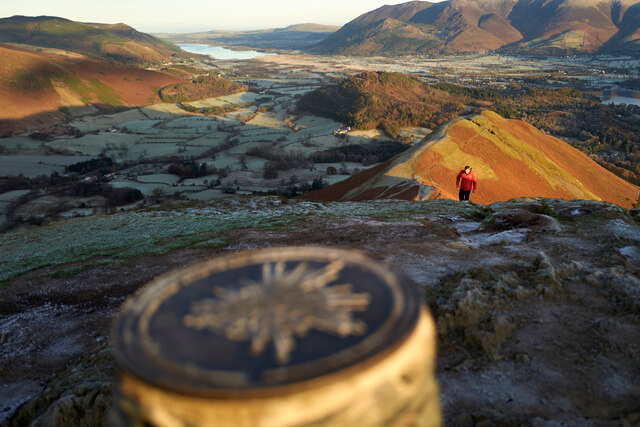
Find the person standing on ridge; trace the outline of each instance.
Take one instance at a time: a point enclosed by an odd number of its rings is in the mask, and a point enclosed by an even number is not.
[[[456,188],[460,187],[459,196],[459,201],[468,200],[472,189],[475,194],[477,186],[477,180],[475,175],[470,166],[465,166],[465,168],[458,173],[456,180]]]

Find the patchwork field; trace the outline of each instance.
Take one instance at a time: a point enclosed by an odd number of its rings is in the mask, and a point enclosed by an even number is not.
[[[322,163],[307,160],[316,153],[356,144],[390,139],[381,131],[353,131],[350,135],[338,137],[332,133],[343,125],[331,119],[298,112],[296,106],[300,96],[321,86],[329,80],[325,73],[296,68],[285,73],[275,72],[273,78],[255,77],[262,73],[238,72],[245,77],[237,82],[249,86],[251,91],[190,102],[185,105],[162,103],[145,107],[125,109],[109,114],[92,112],[69,119],[70,134],[37,139],[24,135],[0,139],[0,179],[21,174],[33,178],[40,175],[65,174],[67,166],[93,159],[110,158],[114,164],[95,178],[89,170],[80,178],[87,183],[103,180],[112,188],[124,191],[135,189],[141,193],[144,203],[153,203],[166,198],[179,198],[205,201],[234,195],[267,193],[295,195],[302,187],[321,182],[326,185],[338,182],[367,167],[360,163],[333,160]],[[29,198],[46,201],[52,211],[60,218],[104,212],[104,206],[84,207],[79,203],[71,203],[59,194],[45,200],[38,194],[25,190]],[[175,169],[198,167],[197,176],[181,175]],[[3,206],[0,228],[8,219],[9,203],[1,202]],[[231,70],[245,66],[246,61],[224,63]],[[76,189],[75,192],[84,193],[86,189]],[[57,192],[55,186],[48,191]]]
[[[137,108],[121,108],[109,115],[90,108],[83,112],[75,111],[68,121],[69,132],[42,138],[26,134],[0,139],[0,179],[21,174],[31,178],[42,175],[63,174],[68,165],[108,156],[115,164],[109,170],[108,185],[115,188],[139,190],[146,199],[179,198],[205,200],[239,194],[269,193],[293,195],[314,183],[324,185],[334,184],[377,164],[376,158],[360,163],[350,161],[343,155],[317,155],[332,152],[348,153],[351,147],[389,141],[390,137],[380,130],[354,130],[339,137],[332,134],[344,124],[300,111],[296,107],[301,96],[322,86],[364,70],[397,71],[413,75],[427,81],[467,81],[491,87],[507,87],[514,78],[542,78],[549,76],[562,80],[560,68],[577,80],[584,77],[591,84],[614,81],[612,75],[588,73],[581,59],[535,61],[523,58],[478,54],[463,57],[369,58],[341,57],[313,57],[305,55],[273,55],[253,60],[224,60],[215,62],[215,70],[246,87],[250,91],[178,104],[163,103]],[[418,144],[432,132],[426,128],[406,128],[400,130],[398,138],[410,145]],[[612,66],[629,66],[629,72],[640,69],[640,62],[619,58],[611,62]],[[60,216],[85,213],[75,208],[59,213]],[[85,172],[81,178],[91,180],[91,172]],[[199,65],[213,69],[212,62]],[[606,67],[606,62],[596,62],[599,67]]]
[[[28,177],[35,177],[41,175],[49,175],[55,172],[63,172],[66,166],[79,162],[89,160],[93,156],[81,155],[76,156],[70,155],[28,155],[20,154],[18,155],[6,155],[0,156],[0,170],[3,176],[17,175],[21,174]]]

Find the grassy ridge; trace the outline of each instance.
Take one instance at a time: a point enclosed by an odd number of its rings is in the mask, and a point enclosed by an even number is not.
[[[640,186],[640,121],[637,117],[640,112],[640,108],[634,106],[603,104],[598,98],[575,89],[551,89],[529,88],[523,90],[498,92],[484,89],[468,88],[447,84],[440,84],[435,86],[450,93],[485,102],[486,107],[494,110],[504,117],[523,120],[546,132],[570,139],[573,146],[590,155],[597,156],[596,160],[603,166],[623,178]]]
[[[29,44],[30,45],[55,48],[84,53],[90,56],[114,59],[122,62],[141,63],[157,62],[175,55],[184,53],[176,46],[146,34],[138,32],[132,28],[122,24],[114,25],[91,25],[54,17],[33,17],[15,16],[15,17],[0,19],[0,42]]]
[[[602,104],[598,98],[574,89],[561,89],[557,90],[533,88],[500,91],[460,86],[442,83],[430,86],[401,73],[384,73],[366,72],[344,80],[338,84],[318,89],[302,97],[298,108],[317,114],[333,118],[361,129],[382,128],[392,137],[399,138],[399,128],[415,126],[434,128],[466,111],[465,106],[478,106],[484,109],[492,109],[504,117],[523,120],[548,133],[568,138],[573,146],[590,155],[594,155],[601,165],[623,178],[640,186],[640,122],[637,118],[640,108],[634,106]]]

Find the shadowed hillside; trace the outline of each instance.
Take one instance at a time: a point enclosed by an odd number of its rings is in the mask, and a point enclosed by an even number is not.
[[[67,50],[96,58],[107,59],[134,64],[152,64],[170,60],[176,57],[193,57],[194,55],[183,51],[175,45],[138,31],[124,24],[90,24],[76,22],[61,18],[44,16],[36,17],[15,16],[10,18],[0,19],[0,43],[14,43]]]
[[[170,84],[180,82],[180,78],[168,74],[113,64],[106,66],[103,62],[81,58],[27,51],[23,49],[0,45],[0,55],[3,65],[0,71],[0,119],[2,123],[1,132],[19,131],[46,125],[64,119],[65,112],[84,111],[89,112],[94,111],[92,105],[111,107],[152,104],[160,101],[157,93],[158,89]],[[33,124],[22,120],[42,113],[54,113],[50,115],[40,116]]]
[[[0,44],[0,135],[33,130],[41,130],[65,120],[69,116],[91,113],[123,107],[147,105],[162,102],[164,94],[168,103],[194,98],[225,95],[241,91],[246,88],[226,79],[212,76],[192,67],[177,65],[163,68],[166,72],[144,69],[134,63],[115,62],[92,54],[79,53],[68,49],[70,44],[82,45],[83,41],[91,40],[93,32],[89,31],[74,39],[73,44],[54,38],[46,43],[50,48],[23,44]],[[104,26],[144,40],[150,37],[123,25]],[[39,43],[39,39],[31,34],[29,30],[21,29],[25,39]],[[73,28],[86,30],[85,25],[66,21]],[[19,39],[18,30],[11,30],[15,39]],[[5,24],[0,24],[0,31],[8,31]],[[156,60],[168,57],[158,53]],[[145,47],[145,52],[155,52]]]
[[[320,200],[417,199],[458,199],[454,181],[457,174],[465,165],[471,165],[479,180],[479,191],[470,198],[477,203],[487,204],[522,197],[544,197],[570,200],[575,199],[602,200],[628,208],[638,199],[638,188],[601,167],[587,156],[564,142],[544,134],[532,126],[522,121],[505,119],[495,113],[487,111],[468,120],[456,120],[443,126],[420,143],[374,170],[365,171],[342,183],[303,196],[304,198]]]
[[[220,30],[183,34],[159,34],[158,36],[178,44],[189,43],[216,44],[231,46],[237,46],[268,50],[279,49],[291,50],[306,49],[324,40],[341,27],[339,27],[309,23],[303,23],[280,28],[274,28],[261,30],[231,31]]]
[[[627,0],[610,2],[601,0],[561,0],[555,1],[529,0],[447,0],[439,3],[417,1],[391,6],[385,6],[365,14],[348,23],[337,32],[313,48],[317,51],[354,55],[360,55],[471,52],[507,48],[539,53],[555,53],[564,54],[580,52],[637,52],[640,44],[638,37],[637,1]]]
[[[611,50],[623,53],[635,54],[636,55],[640,54],[640,4],[635,4],[626,11],[623,16],[619,25],[620,29],[617,34],[610,39],[603,47],[603,51]]]

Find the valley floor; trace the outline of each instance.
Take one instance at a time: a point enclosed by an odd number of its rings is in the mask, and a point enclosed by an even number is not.
[[[263,176],[268,159],[246,153],[268,144],[274,151],[307,153],[387,139],[380,131],[357,131],[342,139],[332,134],[342,123],[294,111],[298,97],[324,84],[367,69],[410,72],[421,77],[460,83],[469,78],[482,87],[506,87],[533,76],[554,79],[564,67],[576,79],[605,83],[620,69],[640,70],[640,64],[632,59],[602,60],[589,66],[577,59],[540,61],[483,55],[465,59],[312,57],[304,55],[277,55],[250,61],[222,61],[216,64],[230,78],[253,87],[257,91],[191,102],[193,108],[239,105],[239,110],[213,117],[187,112],[170,103],[105,114],[76,115],[66,125],[77,130],[45,141],[22,135],[1,139],[0,170],[32,176],[64,172],[66,166],[106,154],[118,162],[133,164],[108,179],[111,186],[138,188],[149,202],[110,210],[97,199],[19,189],[0,194],[0,229],[9,216],[38,217],[44,225],[15,227],[0,236],[0,424],[102,425],[115,395],[115,368],[109,345],[111,324],[122,303],[139,288],[159,274],[214,256],[253,248],[299,245],[319,245],[358,250],[393,267],[419,287],[439,326],[438,376],[446,425],[610,426],[640,424],[640,212],[598,202],[525,199],[486,206],[442,200],[423,202],[398,201],[322,203],[252,195],[322,180],[334,183],[367,166],[349,161],[291,167],[268,179]],[[174,157],[205,164],[217,173],[183,180],[167,170]],[[403,129],[416,142],[430,133],[430,129]]]

